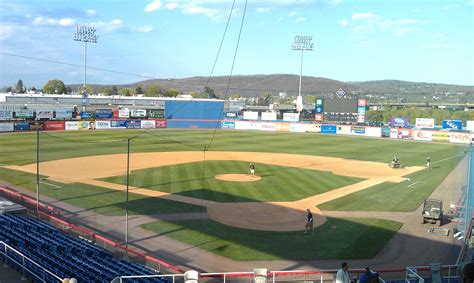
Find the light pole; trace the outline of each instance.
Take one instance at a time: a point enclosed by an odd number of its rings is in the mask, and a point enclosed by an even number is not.
[[[85,105],[88,104],[84,101],[87,97],[87,91],[86,86],[87,80],[86,75],[87,77],[87,44],[88,42],[93,43],[97,43],[98,36],[94,34],[96,31],[95,27],[87,26],[76,26],[76,27],[73,38],[75,41],[79,41],[84,42],[84,81],[82,94],[83,94],[83,111],[85,111]]]
[[[312,42],[312,36],[295,36],[293,44],[291,45],[291,49],[294,50],[301,51],[300,73],[299,86],[299,91],[297,101],[297,112],[300,112],[302,109],[302,101],[301,92],[302,80],[303,58],[303,52],[306,51],[312,51],[314,47],[314,45]]]

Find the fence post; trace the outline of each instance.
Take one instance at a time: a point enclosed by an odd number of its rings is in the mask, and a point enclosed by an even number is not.
[[[226,274],[224,272],[224,274],[223,281],[224,279],[223,283],[226,283]]]
[[[9,265],[7,264],[8,262],[7,249],[8,251],[6,244],[4,244],[5,251],[4,256],[5,254],[4,261],[5,259],[4,266],[5,267],[6,267]]]
[[[275,283],[275,280],[276,274],[277,273],[273,272],[273,276],[272,283]]]
[[[23,254],[22,256],[22,278],[20,279],[24,280],[26,279],[25,274],[25,258]]]
[[[323,283],[323,273],[320,273],[320,282]]]

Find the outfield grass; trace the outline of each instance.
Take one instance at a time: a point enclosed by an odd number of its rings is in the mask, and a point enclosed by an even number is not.
[[[364,179],[335,175],[330,172],[296,168],[292,168],[274,165],[262,164],[255,164],[257,171],[257,175],[263,177],[260,181],[243,183],[217,180],[213,177],[220,174],[246,173],[248,169],[248,162],[234,161],[206,161],[205,166],[205,175],[203,175],[203,162],[198,162],[138,170],[131,173],[130,184],[133,186],[220,202],[279,201],[294,201],[332,190],[341,187],[362,181]],[[105,181],[122,184],[126,184],[126,176],[104,178]]]
[[[56,188],[43,183],[39,186],[41,194],[70,204],[84,209],[93,211],[105,215],[112,216],[125,215],[125,193],[100,187],[79,183],[65,184],[49,180],[45,180],[48,184],[52,184],[61,187]],[[174,213],[199,212],[207,210],[203,207],[164,199],[149,197],[132,193],[129,193],[129,214],[134,215],[163,214]],[[36,175],[24,172],[0,168],[0,175],[2,180],[12,185],[21,187],[32,191],[36,191]]]
[[[360,259],[373,258],[386,243],[400,228],[402,224],[394,221],[375,219],[337,219],[329,218],[325,224],[315,229],[315,235],[304,235],[303,231],[289,232],[275,232],[241,229],[228,226],[209,220],[195,220],[164,222],[166,221],[157,221],[143,225],[144,228],[161,235],[165,235],[199,248],[236,260],[243,261],[266,260],[283,260],[338,259],[345,258]],[[333,225],[337,229],[332,229]]]
[[[463,157],[459,157],[451,161],[441,162],[433,166],[432,170],[423,170],[419,172],[408,175],[410,182],[392,183],[388,182],[380,184],[359,192],[351,194],[346,196],[323,204],[317,207],[323,210],[348,211],[398,211],[403,212],[416,210],[421,204],[438,186],[456,166]],[[420,182],[411,187],[407,186],[416,182]]]
[[[450,144],[428,143],[382,139],[340,136],[341,135],[324,135],[312,133],[297,134],[293,133],[238,131],[232,131],[218,130],[209,151],[248,151],[288,153],[337,157],[360,160],[374,161],[387,163],[396,155],[404,165],[423,165],[429,155],[433,161],[449,157],[465,149],[463,146]],[[44,161],[83,156],[98,155],[127,152],[127,138],[139,135],[132,143],[131,152],[201,150],[210,142],[214,131],[210,130],[152,130],[148,131],[138,130],[110,131],[83,131],[41,132],[40,137],[40,160]],[[36,133],[13,133],[11,134],[2,134],[0,140],[0,164],[21,165],[36,162]]]

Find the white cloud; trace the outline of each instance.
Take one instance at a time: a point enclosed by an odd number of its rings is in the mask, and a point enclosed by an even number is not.
[[[1,40],[5,39],[9,37],[13,34],[13,30],[14,31],[12,26],[4,25],[6,24],[2,23],[0,25],[0,40]]]
[[[95,17],[97,13],[96,10],[92,9],[90,9],[86,11],[86,15],[90,17]]]
[[[256,8],[256,10],[259,14],[260,13],[270,12],[272,9],[268,7],[258,7],[260,8]]]
[[[177,8],[178,6],[178,4],[174,2],[170,2],[165,5],[168,10],[173,10]]]
[[[291,17],[293,17],[297,15],[297,12],[290,12],[288,15]]]
[[[327,3],[332,6],[335,6],[342,3],[344,1],[340,0],[326,0]]]
[[[152,12],[158,9],[162,6],[161,0],[154,0],[148,4],[144,9],[145,12]]]
[[[391,32],[397,35],[402,35],[412,31],[416,30],[415,26],[428,23],[429,22],[424,21],[420,21],[415,19],[387,19],[380,15],[374,14],[370,12],[368,13],[355,13],[352,15],[352,19],[355,25],[352,30],[356,33],[365,33],[374,31],[385,32]]]
[[[420,45],[420,48],[427,49],[446,49],[456,47],[456,45],[444,43],[436,42],[434,43],[428,43]]]
[[[473,0],[466,2],[466,5],[470,6],[474,6],[474,0]]]
[[[300,17],[295,20],[296,23],[306,21],[306,18],[304,17]]]
[[[449,10],[460,7],[460,5],[456,4],[450,4],[443,6],[444,11],[445,10]]]
[[[35,25],[40,25],[59,26],[64,26],[66,27],[74,25],[76,22],[76,20],[75,19],[67,18],[58,19],[50,18],[45,18],[43,17],[39,16],[34,18],[33,23]]]
[[[340,19],[342,20],[338,21],[338,24],[344,27],[348,25],[349,23],[350,22],[346,19]]]
[[[192,6],[187,6],[183,9],[183,13],[185,14],[192,15],[200,14],[205,15],[211,18],[215,18],[218,14],[218,11],[215,9],[205,8],[205,7],[190,5]]]
[[[98,22],[94,22],[89,24],[89,25],[106,32],[111,32],[116,30],[122,26],[123,22],[121,19],[115,19],[109,22],[101,22],[103,21]]]
[[[153,31],[153,27],[149,25],[146,26],[137,27],[133,27],[131,30],[135,32],[146,33]]]

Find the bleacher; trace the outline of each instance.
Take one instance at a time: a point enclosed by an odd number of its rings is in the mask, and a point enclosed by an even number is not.
[[[26,216],[4,214],[0,216],[0,240],[17,250],[32,260],[61,278],[74,278],[81,282],[109,282],[118,276],[131,275],[158,275],[159,272],[138,264],[123,260],[117,260],[109,253],[84,240],[67,235],[47,224]],[[59,282],[54,277],[47,273],[43,272],[43,269],[28,261],[25,261],[25,267],[30,270],[25,275],[34,282],[42,282],[41,277],[46,282]],[[7,263],[21,270],[22,257],[15,253],[8,253],[10,259],[6,258]],[[169,283],[164,279],[152,278],[127,280],[126,282],[150,282]],[[6,246],[0,243],[0,250],[4,250]]]

